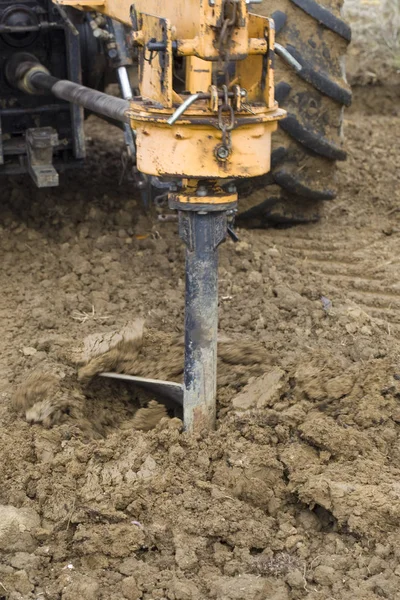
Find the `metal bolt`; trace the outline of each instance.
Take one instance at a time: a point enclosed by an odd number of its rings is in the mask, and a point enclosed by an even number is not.
[[[224,146],[219,146],[217,149],[216,154],[218,159],[225,160],[229,155],[229,149]]]
[[[174,214],[159,214],[158,217],[158,221],[163,222],[173,222],[178,220],[178,215]]]
[[[208,196],[207,195],[207,189],[204,185],[200,185],[197,189],[196,191],[196,195],[202,197]]]
[[[234,183],[232,183],[227,186],[227,192],[231,194],[235,194],[237,191],[236,187]]]

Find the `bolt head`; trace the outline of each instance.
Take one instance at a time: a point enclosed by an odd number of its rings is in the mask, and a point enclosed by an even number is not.
[[[229,155],[229,151],[227,147],[220,145],[216,150],[216,156],[221,160],[225,160],[227,159]]]
[[[199,185],[196,191],[196,195],[202,197],[208,196],[207,195],[207,189],[205,186],[201,185]]]

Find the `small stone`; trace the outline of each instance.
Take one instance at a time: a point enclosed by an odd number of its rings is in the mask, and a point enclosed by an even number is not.
[[[371,336],[373,333],[372,329],[369,326],[365,325],[361,327],[360,332],[360,333],[364,335]]]
[[[75,274],[79,276],[80,275],[87,274],[91,272],[91,265],[89,261],[79,256],[73,256],[70,262],[72,270]]]
[[[114,236],[110,235],[103,235],[98,237],[95,243],[95,248],[100,250],[104,252],[109,252],[115,245],[115,240]]]
[[[298,543],[303,541],[303,536],[299,535],[291,535],[290,537],[289,535],[285,541],[285,547],[287,550],[291,550],[292,548],[297,547]]]
[[[368,565],[368,570],[371,575],[375,575],[384,571],[387,565],[385,561],[381,558],[378,556],[374,556],[370,561]]]
[[[251,271],[248,276],[248,282],[256,287],[262,285],[263,281],[263,277],[261,273],[257,271]]]
[[[14,568],[8,565],[5,565],[0,563],[0,575],[8,575],[14,573]]]
[[[51,530],[46,529],[42,528],[38,528],[35,535],[36,539],[40,542],[43,542],[47,540],[51,534]]]
[[[291,588],[296,589],[305,589],[306,585],[306,581],[303,574],[300,570],[301,569],[293,569],[295,570],[289,572],[286,577],[286,582]]]
[[[121,574],[129,576],[134,574],[138,569],[139,563],[138,559],[135,558],[137,557],[130,557],[126,559],[120,564],[120,565],[118,569]]]
[[[122,582],[121,586],[124,597],[128,600],[138,600],[141,598],[142,594],[138,587],[137,583],[134,577],[126,577]]]
[[[77,574],[74,580],[64,588],[61,596],[62,600],[76,600],[80,599],[89,600],[98,600],[100,596],[100,587],[96,580],[89,577]]]
[[[50,547],[48,546],[41,546],[36,549],[35,554],[39,556],[44,556],[49,557],[47,556],[52,556],[52,554],[50,551]]]
[[[22,571],[27,569],[32,570],[37,570],[40,562],[39,558],[33,554],[25,552],[18,552],[10,558],[10,562],[11,566]]]
[[[320,531],[321,527],[321,523],[317,515],[313,512],[309,510],[304,510],[299,513],[297,519],[298,525],[303,527],[304,530],[309,531]]]
[[[234,245],[234,249],[236,253],[240,255],[247,254],[250,250],[251,247],[249,243],[245,241],[239,241]]]
[[[324,565],[320,565],[315,568],[313,575],[313,580],[317,583],[321,585],[329,586],[333,584],[337,576],[334,568]]]
[[[35,348],[31,347],[24,347],[22,350],[23,355],[26,356],[32,356],[37,353],[37,350]]]
[[[273,292],[276,297],[276,303],[279,308],[288,311],[296,310],[308,303],[307,302],[307,299],[300,294],[294,290],[285,285],[280,284],[276,286],[273,290]]]
[[[171,586],[171,590],[174,594],[175,600],[198,600],[200,597],[200,593],[196,585],[192,582],[187,580],[185,581],[174,579]]]
[[[357,331],[357,325],[354,323],[349,323],[345,325],[345,330],[346,328],[347,333],[351,334],[351,335],[356,333]]]
[[[43,315],[43,316],[37,319],[38,324],[40,328],[45,329],[55,329],[57,324],[55,319],[52,316],[48,315]]]
[[[189,570],[193,568],[198,564],[198,560],[196,554],[193,550],[188,547],[184,546],[178,546],[175,553],[175,560],[180,569],[185,570]]]
[[[25,570],[21,570],[16,572],[13,576],[13,580],[14,586],[16,591],[21,593],[25,597],[33,591],[34,585],[31,583]]]

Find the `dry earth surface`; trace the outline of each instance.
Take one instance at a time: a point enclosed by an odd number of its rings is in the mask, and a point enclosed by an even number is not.
[[[350,24],[352,28],[352,42],[349,48],[346,64],[348,77],[352,84],[366,84],[373,83],[400,84],[400,4],[398,0],[345,0],[343,10],[344,17]]]
[[[357,88],[354,106],[346,115],[348,162],[339,167],[340,197],[327,205],[321,223],[289,229],[239,230],[240,243],[227,242],[220,251],[220,330],[230,341],[221,345],[217,432],[191,437],[181,431],[181,422],[150,405],[154,428],[144,432],[149,421],[137,412],[148,400],[131,388],[76,378],[83,341],[90,334],[114,332],[142,317],[146,331],[129,364],[140,373],[178,378],[181,371],[184,279],[183,250],[174,222],[163,223],[142,214],[128,182],[118,187],[120,136],[110,127],[89,119],[90,157],[84,171],[65,174],[59,189],[38,191],[25,178],[2,183],[0,218],[1,283],[0,288],[0,449],[0,600],[371,600],[400,598],[400,372],[398,340],[400,329],[400,187],[398,135],[400,110],[396,88]]]

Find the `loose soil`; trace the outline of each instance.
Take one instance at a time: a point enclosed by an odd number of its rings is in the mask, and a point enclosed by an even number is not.
[[[220,249],[220,366],[217,432],[192,436],[182,433],[181,422],[144,393],[123,384],[99,381],[91,376],[106,365],[146,375],[179,379],[182,367],[184,251],[175,222],[159,222],[155,215],[143,215],[129,181],[119,185],[121,134],[93,118],[88,121],[89,158],[84,170],[63,175],[60,189],[39,191],[25,178],[2,182],[0,320],[0,451],[0,600],[367,600],[400,598],[400,371],[398,341],[400,329],[400,188],[398,132],[400,113],[397,90],[360,88],[353,109],[346,113],[348,161],[339,167],[339,199],[327,204],[320,223],[291,229],[239,230],[239,243],[228,242]],[[128,324],[141,331],[126,344]],[[90,361],[94,349],[102,358]]]

